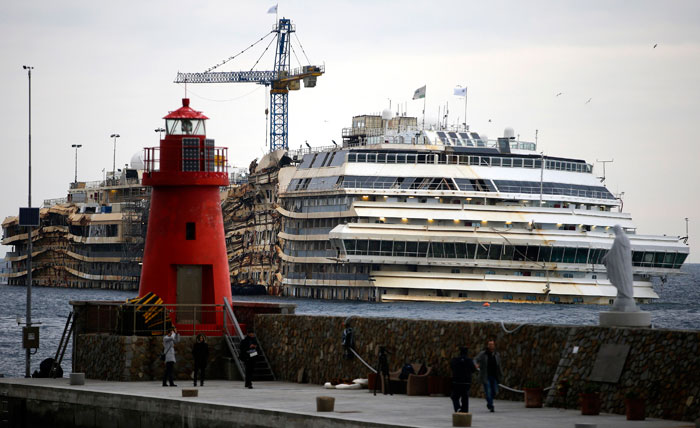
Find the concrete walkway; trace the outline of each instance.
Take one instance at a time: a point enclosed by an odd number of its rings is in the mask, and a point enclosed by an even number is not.
[[[46,379],[0,378],[0,392],[9,391],[36,391],[44,396],[74,396],[78,392],[98,395],[113,394],[116,402],[118,397],[175,402],[183,402],[189,406],[197,404],[204,408],[214,405],[242,409],[256,409],[253,413],[259,416],[269,414],[271,425],[281,428],[279,417],[306,420],[305,426],[329,426],[424,427],[452,427],[452,403],[448,397],[422,397],[401,395],[387,396],[379,394],[375,397],[366,390],[328,390],[316,385],[275,382],[258,382],[252,390],[245,389],[242,382],[220,381],[209,381],[199,389],[199,398],[183,398],[181,389],[193,386],[180,380],[179,387],[162,387],[159,382],[112,382],[89,380],[82,386],[70,386],[67,379]],[[474,427],[524,427],[549,428],[574,427],[576,423],[595,424],[599,427],[695,427],[694,423],[651,419],[643,421],[627,421],[623,415],[603,414],[596,416],[581,416],[580,411],[550,408],[526,409],[523,402],[495,401],[496,413],[487,412],[484,399],[471,398],[470,403]],[[316,413],[315,397],[322,395],[335,397],[335,413]]]

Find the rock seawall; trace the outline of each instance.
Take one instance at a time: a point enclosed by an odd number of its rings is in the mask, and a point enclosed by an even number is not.
[[[587,326],[517,325],[486,322],[464,322],[377,318],[351,318],[357,351],[367,362],[376,367],[378,347],[383,344],[392,353],[389,357],[390,370],[397,370],[406,362],[425,362],[440,376],[450,376],[449,360],[458,353],[459,346],[468,346],[472,356],[482,349],[488,338],[494,337],[503,362],[504,384],[519,390],[531,381],[544,387],[553,386],[548,393],[546,405],[579,408],[579,396],[590,375],[602,344],[628,344],[630,349],[618,383],[599,383],[601,390],[602,412],[625,413],[624,398],[627,393],[634,392],[645,398],[648,417],[695,421],[700,415],[700,358],[698,351],[700,332]],[[358,359],[344,360],[341,341],[344,317],[265,315],[255,315],[255,329],[278,379],[295,382],[301,368],[310,382],[320,384],[331,379],[365,377],[369,371]],[[522,401],[523,395],[501,389],[498,398]],[[484,396],[475,376],[471,396]]]

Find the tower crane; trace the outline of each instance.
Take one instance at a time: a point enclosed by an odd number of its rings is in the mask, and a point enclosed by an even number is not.
[[[290,43],[291,35],[295,32],[295,28],[290,19],[281,18],[269,34],[276,34],[276,49],[274,69],[270,71],[259,71],[215,72],[211,71],[234,57],[228,59],[204,72],[198,73],[178,73],[174,83],[255,83],[270,86],[270,109],[271,116],[269,133],[270,137],[270,151],[288,148],[288,94],[290,90],[299,90],[301,80],[305,87],[315,87],[317,78],[325,72],[325,66],[306,65],[291,71]],[[257,41],[263,40],[266,36]]]

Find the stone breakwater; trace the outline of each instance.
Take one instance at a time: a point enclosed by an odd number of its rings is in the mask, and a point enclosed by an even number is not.
[[[86,378],[117,381],[134,381],[161,380],[163,375],[164,363],[159,357],[163,349],[162,336],[147,337],[135,336],[122,336],[106,334],[83,334],[78,336],[73,364],[73,372],[85,372]],[[207,341],[209,345],[210,357],[205,376],[210,379],[225,379],[231,368],[226,367],[229,361],[230,353],[221,337],[210,337]],[[194,337],[181,337],[180,342],[175,345],[177,363],[175,365],[175,378],[181,380],[189,380],[194,367],[194,363],[191,350],[194,343]]]
[[[376,368],[379,345],[386,346],[389,351],[390,370],[397,370],[406,362],[424,362],[432,368],[432,374],[450,376],[449,360],[457,354],[459,346],[469,346],[472,356],[482,349],[488,338],[495,338],[502,360],[504,377],[502,384],[519,389],[530,383],[554,387],[548,392],[547,405],[574,408],[579,407],[579,396],[591,373],[602,344],[628,344],[630,349],[618,383],[600,383],[602,412],[624,413],[624,398],[627,393],[634,392],[646,399],[646,416],[693,421],[700,416],[700,358],[698,351],[700,332],[645,329],[609,328],[586,326],[516,325],[485,322],[461,322],[376,318],[351,318],[351,325],[354,330],[356,349],[363,358]],[[279,380],[296,381],[301,368],[309,382],[320,384],[331,379],[366,377],[369,370],[356,359],[344,360],[341,341],[344,317],[265,315],[256,315],[255,329]],[[502,390],[498,397],[503,399],[522,400],[523,395]],[[482,396],[482,390],[475,377],[471,396]]]

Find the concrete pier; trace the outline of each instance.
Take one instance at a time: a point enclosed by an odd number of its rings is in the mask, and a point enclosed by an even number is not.
[[[242,382],[211,381],[200,387],[198,397],[182,397],[182,388],[192,388],[189,382],[179,381],[179,387],[162,387],[160,382],[117,382],[86,380],[85,385],[69,385],[69,379],[44,379],[0,378],[0,401],[6,401],[10,411],[10,416],[23,417],[25,421],[13,420],[8,426],[44,427],[118,427],[135,428],[158,427],[309,427],[313,428],[396,427],[425,427],[436,428],[452,426],[452,401],[446,397],[411,396],[401,395],[386,396],[379,394],[375,397],[366,390],[326,390],[317,385],[270,382],[255,383],[252,390],[245,389]],[[578,423],[593,423],[600,427],[680,427],[692,425],[687,422],[652,419],[641,421],[627,421],[623,415],[603,414],[596,416],[581,416],[580,411],[551,408],[526,409],[523,402],[495,401],[496,413],[487,412],[484,399],[472,398],[470,404],[474,427],[526,427],[549,428],[573,427]],[[321,395],[335,397],[334,412],[317,413],[316,398]]]

